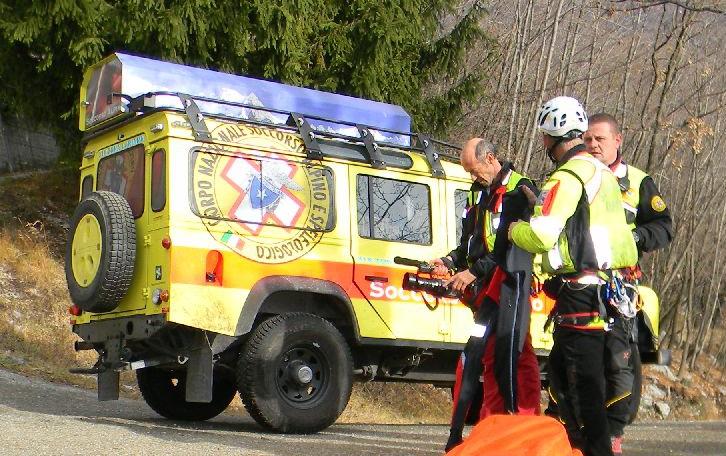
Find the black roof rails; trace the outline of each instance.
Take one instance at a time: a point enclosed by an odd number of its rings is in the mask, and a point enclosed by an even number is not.
[[[311,115],[307,115],[271,108],[169,91],[156,91],[133,97],[117,93],[111,94],[128,100],[128,113],[112,124],[125,120],[137,113],[146,113],[163,110],[179,110],[179,108],[164,106],[160,107],[156,105],[156,96],[175,96],[180,100],[183,110],[186,114],[196,139],[205,142],[211,141],[211,135],[204,120],[205,116],[242,120],[248,123],[297,131],[300,135],[306,147],[308,158],[320,161],[323,157],[318,138],[347,140],[363,144],[367,150],[369,163],[375,168],[386,169],[386,163],[380,150],[381,147],[404,149],[425,155],[433,177],[444,178],[445,174],[441,161],[442,157],[458,161],[458,154],[447,154],[442,151],[441,147],[461,151],[459,146],[435,139],[427,135],[377,127]],[[204,113],[199,107],[200,102],[243,108],[255,111],[261,111],[285,116],[287,121],[279,123],[246,118],[211,112]],[[311,120],[323,123],[352,127],[357,130],[358,136],[353,136],[315,128],[310,122]],[[411,145],[404,145],[391,142],[376,140],[373,131],[408,137]],[[110,124],[106,123],[98,130],[105,130]]]

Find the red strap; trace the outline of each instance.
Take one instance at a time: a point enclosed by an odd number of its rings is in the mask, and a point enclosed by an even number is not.
[[[580,313],[560,314],[559,316],[567,318],[581,317],[594,316],[600,316],[599,312],[587,312],[585,313]]]
[[[560,184],[559,180],[557,182],[552,188],[548,190],[543,204],[542,211],[542,215],[549,215]]]
[[[503,197],[506,192],[506,187],[503,185],[499,185],[495,190],[492,196],[491,204],[490,209],[493,212],[501,212],[501,208]]]
[[[486,295],[499,304],[500,298],[501,286],[502,282],[506,279],[507,275],[505,271],[501,268],[498,265],[492,275],[491,279],[488,284],[485,293]]]

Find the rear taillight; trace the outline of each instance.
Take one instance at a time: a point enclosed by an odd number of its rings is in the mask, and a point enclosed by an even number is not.
[[[204,278],[206,283],[221,286],[223,282],[223,256],[219,251],[213,250],[208,252],[206,263],[205,276]]]
[[[169,291],[167,290],[162,290],[158,288],[157,288],[153,290],[151,299],[153,304],[158,305],[162,303],[163,302],[168,302],[169,298]]]

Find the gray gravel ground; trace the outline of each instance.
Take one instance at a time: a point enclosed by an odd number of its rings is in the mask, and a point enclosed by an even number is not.
[[[264,432],[247,416],[222,415],[208,422],[191,424],[166,420],[159,417],[141,401],[125,400],[101,403],[96,401],[95,392],[29,378],[0,369],[0,421],[3,425],[0,434],[0,455],[169,455],[311,455],[318,456],[341,455],[440,455],[447,433],[447,426],[381,425],[336,425],[321,433],[310,436],[289,436]],[[637,424],[629,428],[624,455],[631,456],[675,455],[680,456],[726,456],[726,422],[654,422]]]

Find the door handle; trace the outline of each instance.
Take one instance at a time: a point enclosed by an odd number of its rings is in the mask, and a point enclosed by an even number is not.
[[[386,277],[376,276],[372,276],[366,275],[368,276],[364,276],[365,280],[373,282],[379,282],[386,283],[388,282],[388,278]]]

